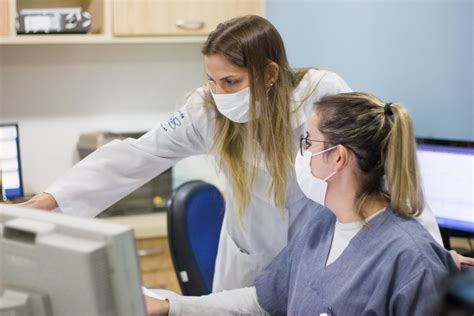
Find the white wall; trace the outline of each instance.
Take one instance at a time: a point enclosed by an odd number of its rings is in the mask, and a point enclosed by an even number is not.
[[[370,91],[388,102],[401,102],[407,107],[413,120],[417,137],[474,141],[474,0],[312,0],[275,0],[266,0],[266,16],[279,30],[285,42],[291,65],[298,67],[312,66],[337,72],[355,91]]]
[[[127,45],[52,45],[6,46],[0,48],[0,122],[19,122],[24,184],[27,192],[39,192],[63,173],[77,160],[75,149],[80,133],[98,130],[127,131],[145,131],[170,115],[182,101],[185,94],[202,83],[205,76],[198,44],[149,44]],[[212,160],[201,157],[182,162],[177,168],[177,182],[190,178],[202,178],[220,185],[218,176],[214,171]],[[197,164],[204,164],[208,168],[199,168],[200,172],[190,170]]]

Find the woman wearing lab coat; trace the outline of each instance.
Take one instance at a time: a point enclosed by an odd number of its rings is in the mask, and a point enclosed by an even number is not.
[[[298,188],[293,169],[299,137],[307,131],[306,122],[313,104],[325,96],[352,90],[336,73],[315,69],[291,69],[288,64],[283,42],[277,30],[266,19],[256,16],[244,16],[221,23],[209,36],[202,49],[206,69],[210,83],[193,92],[182,107],[169,120],[160,123],[139,139],[116,140],[102,147],[77,164],[43,193],[28,202],[28,206],[46,209],[58,208],[61,212],[79,216],[92,217],[167,169],[182,159],[193,155],[210,154],[215,156],[227,177],[226,210],[218,248],[213,285],[213,292],[254,285],[255,277],[287,244],[306,222],[314,206]],[[437,240],[442,242],[432,211],[427,210],[420,219]]]

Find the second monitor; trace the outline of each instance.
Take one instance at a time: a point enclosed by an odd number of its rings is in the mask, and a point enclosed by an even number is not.
[[[70,216],[0,204],[0,315],[110,315],[145,315],[145,311],[133,233],[132,229],[127,226],[109,223],[98,220],[78,218]]]

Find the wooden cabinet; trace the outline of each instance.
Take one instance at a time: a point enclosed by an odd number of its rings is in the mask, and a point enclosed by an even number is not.
[[[153,214],[128,216],[120,216],[101,219],[131,226],[134,230],[136,241],[137,256],[139,260],[143,286],[153,289],[156,288],[170,290],[180,294],[181,292],[177,278],[174,269],[169,249],[167,237],[166,213],[157,213]]]
[[[8,10],[9,8],[8,3],[9,5],[8,1],[3,0],[0,0],[0,36],[3,36],[8,34],[9,32],[8,21],[9,23],[8,14],[9,11]]]
[[[114,0],[113,5],[113,33],[117,36],[152,36],[169,35],[173,36],[186,35],[204,35],[210,33],[221,22],[236,16],[251,14],[261,15],[263,12],[263,4],[261,0],[142,0],[138,1],[134,0]]]
[[[249,14],[263,15],[264,0],[34,0],[0,0],[0,45],[43,44],[103,44],[124,43],[128,44],[137,43],[202,43],[210,32],[221,22],[233,17]],[[92,15],[91,31],[87,34],[17,35],[15,28],[15,18],[17,13],[26,8],[54,8],[57,7],[80,7]]]

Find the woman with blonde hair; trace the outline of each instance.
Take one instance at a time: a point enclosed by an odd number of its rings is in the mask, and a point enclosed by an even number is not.
[[[301,140],[295,164],[295,170],[299,185],[307,197],[318,204],[314,204],[312,216],[287,246],[257,278],[255,286],[198,297],[170,297],[170,301],[161,301],[148,310],[171,315],[191,313],[213,315],[237,314],[306,315],[429,315],[439,298],[438,282],[455,270],[456,266],[449,252],[445,250],[415,218],[423,212],[424,204],[416,158],[416,147],[411,120],[405,108],[398,104],[385,103],[370,94],[362,93],[344,93],[326,97],[319,101],[309,119],[308,132]]]
[[[66,214],[92,217],[184,158],[194,155],[210,154],[215,156],[227,177],[226,208],[219,244],[213,283],[213,292],[254,285],[256,275],[274,258],[301,229],[312,212],[312,205],[299,188],[292,170],[299,137],[306,129],[306,121],[313,104],[325,96],[351,91],[348,85],[335,73],[316,69],[291,69],[288,63],[283,42],[278,32],[270,22],[260,16],[243,16],[221,23],[209,36],[202,49],[209,83],[194,91],[176,114],[168,121],[161,123],[137,140],[114,141],[100,148],[76,165],[41,194],[25,204],[31,207],[45,209],[57,209]],[[424,222],[436,238],[441,239],[433,214],[427,211]]]

